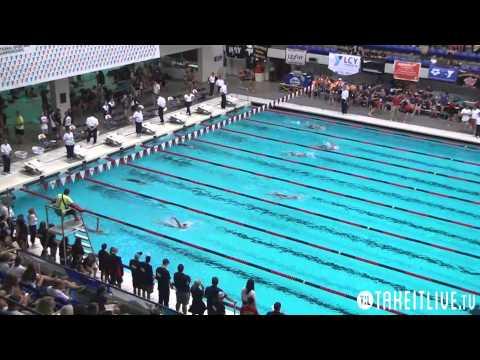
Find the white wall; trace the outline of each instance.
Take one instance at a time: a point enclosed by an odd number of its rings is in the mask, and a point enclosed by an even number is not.
[[[208,80],[209,75],[213,72],[217,74],[219,73],[224,74],[223,59],[223,45],[207,45],[202,47],[198,51],[198,61],[199,69],[198,80],[204,82]]]

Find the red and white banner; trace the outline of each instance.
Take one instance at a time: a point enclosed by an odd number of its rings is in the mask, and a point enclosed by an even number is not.
[[[418,82],[420,77],[421,63],[411,62],[400,61],[396,60],[393,66],[393,75],[394,79],[401,80],[409,81]]]

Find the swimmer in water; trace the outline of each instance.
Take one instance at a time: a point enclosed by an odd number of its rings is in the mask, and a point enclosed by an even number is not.
[[[287,155],[291,156],[300,157],[304,157],[315,158],[315,154],[313,153],[295,152],[287,152]]]
[[[327,141],[323,144],[319,146],[317,146],[317,148],[322,150],[329,151],[335,151],[339,150],[339,146],[335,144],[333,144]]]
[[[189,228],[191,224],[187,223],[181,223],[176,217],[172,217],[171,216],[170,221],[165,222],[165,225],[181,229],[185,229]]]
[[[131,178],[127,178],[126,180],[130,182],[136,183],[139,184],[146,185],[147,183],[140,180]]]
[[[275,196],[282,199],[293,199],[295,200],[300,199],[300,196],[296,195],[290,195],[278,192],[272,192],[274,193],[270,193],[270,195]]]
[[[318,125],[314,124],[312,124],[307,127],[310,129],[315,129],[322,130],[322,131],[327,129],[323,126]]]

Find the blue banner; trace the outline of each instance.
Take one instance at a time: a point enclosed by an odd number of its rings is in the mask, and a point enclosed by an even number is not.
[[[445,67],[433,65],[430,65],[428,78],[430,79],[451,82],[456,82],[457,80],[458,74],[458,70],[457,68],[449,67]]]

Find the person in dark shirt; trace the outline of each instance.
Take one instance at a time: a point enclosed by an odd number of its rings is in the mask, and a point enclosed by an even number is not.
[[[206,306],[204,302],[203,303],[203,298],[205,294],[205,291],[203,286],[200,280],[196,280],[191,288],[192,303],[189,310],[193,315],[203,315],[206,309]]]
[[[206,288],[205,291],[205,296],[207,299],[207,314],[210,315],[216,315],[218,311],[218,304],[217,304],[219,297],[219,293],[222,293],[224,297],[225,298],[233,302],[233,300],[228,297],[218,285],[219,281],[217,277],[213,277],[212,280],[212,285]]]
[[[133,260],[132,258],[129,263],[129,267],[131,271],[132,278],[132,282],[134,294],[140,296],[141,282],[140,261],[140,253],[136,253]]]
[[[267,313],[267,315],[283,315],[285,314],[280,311],[281,309],[281,304],[280,302],[276,302],[273,307],[274,309],[274,310]]]
[[[154,287],[154,282],[153,269],[150,263],[151,262],[151,258],[150,256],[146,256],[145,262],[140,263],[140,268],[142,272],[142,296],[147,298],[149,301]]]
[[[176,291],[176,311],[179,312],[181,305],[183,314],[187,315],[187,307],[189,303],[190,299],[190,286],[191,278],[187,275],[183,273],[184,269],[183,264],[179,264],[177,270],[178,270],[174,275],[173,281]]]
[[[72,260],[72,267],[77,270],[80,266],[82,262],[85,252],[80,238],[76,238],[74,245],[73,245],[71,250]]]
[[[101,276],[101,281],[107,282],[109,279],[108,270],[108,266],[107,266],[109,255],[106,249],[107,249],[107,244],[103,243],[105,244],[102,244],[101,249],[98,254],[99,266],[99,268]]]
[[[123,264],[121,259],[122,258],[117,255],[118,251],[118,249],[114,247],[112,247],[110,253],[109,269],[110,279],[110,283],[121,288],[121,285],[123,281],[123,274],[124,276],[123,268]]]
[[[156,278],[158,282],[158,299],[159,305],[162,305],[168,307],[169,303],[170,290],[171,284],[170,280],[171,278],[170,274],[167,268],[169,264],[169,259],[163,259],[162,266],[156,269]]]

